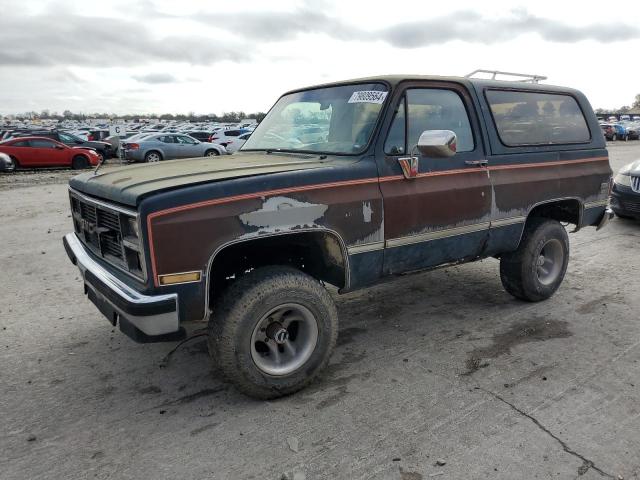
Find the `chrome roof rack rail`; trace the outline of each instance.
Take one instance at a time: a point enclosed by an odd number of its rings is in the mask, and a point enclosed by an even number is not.
[[[489,74],[491,75],[490,79],[495,80],[501,80],[505,81],[509,80],[514,81],[528,83],[532,83],[536,84],[547,79],[546,76],[531,74],[527,74],[508,72],[493,70],[477,69],[470,73],[465,76],[467,78],[485,78],[483,77],[478,77],[477,74]],[[497,78],[498,75],[503,76],[516,77],[516,79],[501,79]]]

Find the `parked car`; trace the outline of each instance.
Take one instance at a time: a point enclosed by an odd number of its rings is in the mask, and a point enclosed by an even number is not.
[[[616,131],[613,125],[604,123],[600,124],[603,134],[606,140],[611,141],[615,139],[616,135]]]
[[[135,162],[155,162],[172,159],[216,156],[226,154],[225,148],[220,145],[206,142],[201,142],[189,136],[169,133],[160,133],[143,137],[135,141],[127,140],[122,146],[125,159]]]
[[[33,136],[46,137],[69,146],[74,147],[79,146],[95,150],[100,158],[100,162],[103,159],[108,159],[114,156],[114,151],[110,143],[101,141],[88,141],[67,132],[56,130],[45,130],[41,131],[33,131],[15,136]]]
[[[640,122],[627,122],[625,125],[627,136],[629,140],[636,140],[640,139]]]
[[[614,123],[613,126],[615,133],[612,140],[614,141],[616,140],[620,140],[627,141],[629,138],[628,134],[627,129],[623,124],[619,123]]]
[[[216,160],[195,159],[179,166],[172,161],[152,168],[130,168],[77,176],[69,182],[74,231],[63,238],[69,259],[79,267],[87,295],[112,324],[137,341],[173,341],[184,336],[181,321],[208,320],[208,348],[217,368],[242,392],[263,399],[289,394],[307,386],[327,365],[338,335],[338,317],[335,303],[323,284],[333,284],[341,294],[405,274],[492,257],[500,258],[500,277],[505,290],[520,300],[535,302],[550,298],[562,284],[569,259],[569,237],[563,224],[574,224],[575,230],[591,226],[602,228],[614,214],[607,208],[611,171],[605,142],[587,97],[575,90],[544,85],[451,77],[389,76],[347,81],[292,91],[282,96],[236,155]],[[300,126],[318,120],[328,134],[305,144],[297,137]],[[542,106],[549,102],[566,106],[550,114]],[[535,124],[537,128],[519,129],[520,124]],[[527,104],[537,108],[515,108]]]
[[[244,129],[231,129],[225,130],[221,129],[211,134],[208,140],[211,143],[216,143],[226,147],[229,141],[233,140],[242,135],[247,133],[251,133],[251,131]]]
[[[612,209],[616,215],[622,218],[633,218],[640,219],[640,159],[623,167],[614,178],[610,200],[610,204]]]
[[[183,133],[202,142],[208,142],[210,137],[212,136],[212,132],[208,131],[187,131]]]
[[[245,143],[251,135],[252,132],[246,133],[239,136],[228,139],[225,146],[227,153],[231,154],[239,150]]]
[[[70,147],[64,144],[45,137],[20,137],[0,142],[0,152],[9,155],[11,162],[10,171],[18,168],[39,167],[53,167],[66,166],[76,169],[99,165],[100,157],[94,149]]]

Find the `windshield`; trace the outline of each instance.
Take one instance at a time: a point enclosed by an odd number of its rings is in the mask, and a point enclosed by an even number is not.
[[[357,154],[363,151],[370,139],[387,94],[387,88],[383,84],[369,83],[307,90],[283,96],[259,125],[243,146],[241,150],[280,150],[285,151],[338,154]]]

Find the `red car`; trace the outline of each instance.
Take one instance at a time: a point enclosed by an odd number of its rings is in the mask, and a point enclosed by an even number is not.
[[[7,172],[17,168],[66,166],[76,169],[99,165],[99,156],[93,149],[71,147],[48,138],[40,137],[21,137],[5,141],[0,143],[0,152],[7,154],[13,163],[6,168]]]

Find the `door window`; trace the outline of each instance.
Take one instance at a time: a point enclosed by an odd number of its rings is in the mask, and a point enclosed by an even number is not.
[[[408,89],[404,97],[400,100],[386,140],[384,150],[386,154],[393,155],[411,154],[415,147],[421,134],[426,130],[450,130],[457,134],[457,152],[471,152],[475,147],[473,135],[467,111],[461,98],[457,93],[451,90],[430,88],[426,89]]]
[[[179,143],[191,145],[198,143],[193,139],[189,137],[185,136],[178,136],[176,137]]]
[[[34,148],[44,148],[51,149],[55,148],[55,143],[49,140],[39,139],[34,139],[30,140],[30,146]]]
[[[474,148],[474,140],[468,115],[462,100],[458,94],[451,90],[437,89],[411,89],[406,92],[408,145],[411,149],[416,145],[421,134],[426,130],[450,130],[457,134],[457,152],[471,152]]]

